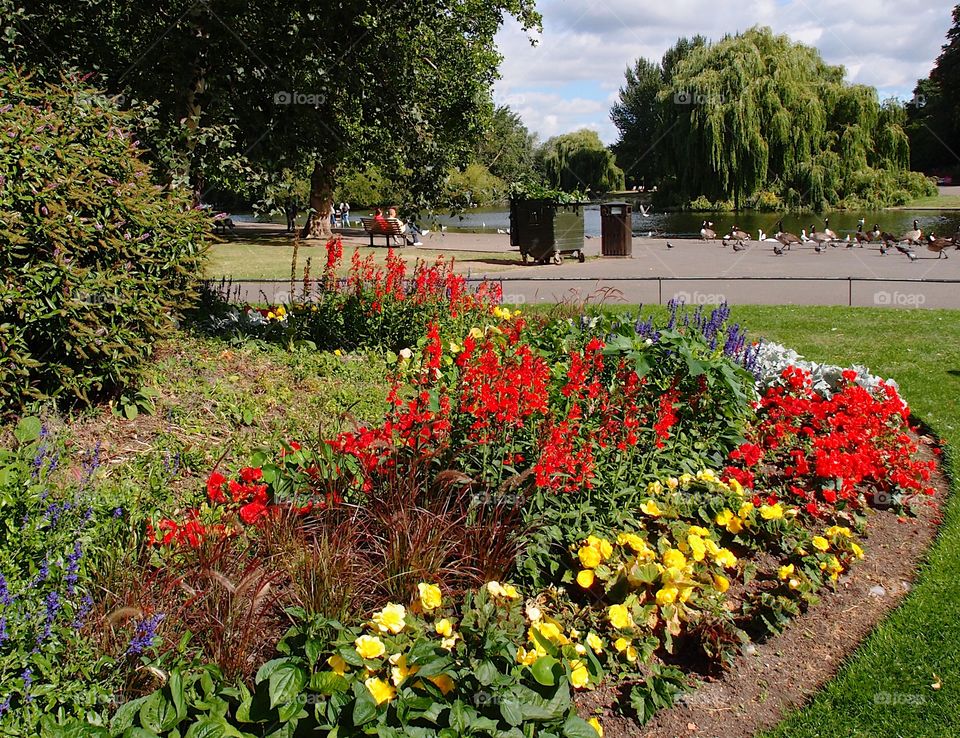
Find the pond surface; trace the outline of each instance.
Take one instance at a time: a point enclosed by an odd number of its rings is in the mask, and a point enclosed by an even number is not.
[[[782,218],[785,230],[799,235],[803,228],[809,232],[812,224],[819,230],[823,230],[823,215],[810,213],[779,214],[751,211],[736,213],[653,212],[651,208],[649,217],[635,211],[631,220],[634,236],[683,237],[698,237],[703,220],[713,221],[713,230],[721,237],[736,225],[756,238],[759,228],[771,237],[776,229],[777,221]],[[830,228],[843,237],[856,231],[859,218],[865,218],[867,231],[876,223],[883,230],[898,235],[910,230],[914,219],[918,220],[923,233],[952,236],[960,230],[960,211],[940,210],[883,210],[835,212],[829,213]],[[458,215],[439,213],[422,219],[420,227],[429,228],[444,226],[451,231],[495,233],[509,229],[509,210],[503,206],[472,209]],[[584,208],[585,232],[586,236],[599,237],[601,233],[599,205],[589,205]],[[358,227],[360,218],[370,216],[368,211],[351,211],[351,218]],[[238,221],[254,220],[251,214],[238,213],[231,216]],[[275,216],[270,222],[285,224],[284,216]]]

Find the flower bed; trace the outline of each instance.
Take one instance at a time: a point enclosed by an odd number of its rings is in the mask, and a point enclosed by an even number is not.
[[[418,346],[392,354],[390,410],[381,424],[346,429],[312,445],[291,440],[278,449],[258,449],[239,469],[215,468],[188,508],[124,514],[97,508],[56,547],[40,545],[49,522],[24,535],[26,559],[0,558],[4,587],[0,611],[14,627],[0,648],[7,711],[0,725],[25,732],[40,719],[93,721],[111,735],[138,728],[156,733],[271,735],[274,731],[337,730],[337,735],[482,735],[595,736],[603,730],[596,716],[576,714],[575,696],[605,684],[623,688],[619,709],[642,722],[675,699],[690,673],[728,669],[745,643],[774,636],[868,553],[862,542],[869,506],[905,511],[930,495],[931,463],[919,460],[905,405],[894,386],[845,371],[822,392],[810,370],[797,366],[775,367],[720,307],[709,314],[673,306],[665,324],[602,314],[574,321],[528,318],[476,298],[452,322],[424,319]],[[17,478],[33,479],[17,502],[17,514],[42,521],[50,471],[46,458],[52,443],[24,431]],[[377,277],[358,269],[359,281],[322,299],[356,301],[373,321],[388,302],[406,303],[424,287],[398,288],[390,265]],[[96,549],[126,528],[134,553],[125,567],[83,568],[69,538],[89,536]],[[53,659],[79,640],[89,644],[88,666],[77,664],[73,679],[97,698],[85,701],[57,689]],[[448,286],[420,303],[421,314],[448,307],[455,294]],[[268,328],[302,314],[308,326],[313,305],[296,305],[279,318],[262,315]],[[63,575],[38,580],[44,561]],[[109,671],[99,691],[91,681]]]

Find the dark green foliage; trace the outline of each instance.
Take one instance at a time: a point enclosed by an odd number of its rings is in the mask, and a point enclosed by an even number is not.
[[[670,204],[682,205],[699,198],[712,203],[731,203],[735,209],[754,205],[766,209],[888,206],[933,193],[930,181],[908,171],[909,151],[902,108],[889,102],[881,105],[873,88],[845,83],[843,68],[827,65],[816,50],[759,27],[712,44],[685,46],[664,63],[656,115],[636,113],[650,99],[657,68],[643,63],[630,72],[614,116],[622,130],[618,152],[624,162],[642,155],[636,148],[644,141],[656,142],[663,189]],[[652,140],[649,130],[660,119]]]
[[[606,148],[595,131],[584,129],[574,132],[549,139],[539,153],[541,170],[548,184],[564,191],[584,190],[597,194],[622,189],[624,185],[624,174],[616,164],[613,153]]]
[[[152,340],[168,331],[180,310],[195,294],[205,255],[207,219],[183,196],[156,188],[130,131],[131,118],[97,92],[69,80],[59,87],[36,85],[9,69],[1,75],[4,98],[0,121],[5,144],[0,152],[0,319],[0,412],[15,413],[27,403],[52,397],[87,402],[130,384],[150,352]]]
[[[945,173],[949,170],[960,174],[960,161],[955,147],[960,139],[960,5],[956,5],[952,12],[953,24],[947,34],[947,41],[928,78],[919,80],[914,92],[914,98],[907,106],[909,121],[907,128],[911,146],[911,165],[923,171]]]

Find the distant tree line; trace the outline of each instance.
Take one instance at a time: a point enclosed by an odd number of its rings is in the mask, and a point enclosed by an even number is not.
[[[710,43],[702,37],[682,39],[657,62],[640,58],[629,70],[611,116],[621,135],[613,148],[630,184],[657,185],[661,204],[702,208],[736,209],[754,207],[768,210],[841,207],[879,207],[901,204],[932,191],[931,181],[909,170],[910,146],[906,132],[907,112],[897,101],[880,101],[874,88],[844,82],[844,68],[826,64],[816,50],[760,27]]]

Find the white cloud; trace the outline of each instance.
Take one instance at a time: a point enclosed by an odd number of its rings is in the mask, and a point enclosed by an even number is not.
[[[950,4],[944,0],[675,0],[655,3],[636,0],[540,0],[539,8],[544,18],[544,30],[536,47],[514,21],[508,22],[497,38],[505,58],[496,97],[517,110],[528,126],[544,137],[586,126],[597,130],[605,141],[612,142],[617,134],[608,117],[610,104],[615,100],[627,66],[640,56],[657,59],[680,37],[701,34],[714,39],[758,25],[770,25],[776,33],[787,33],[793,40],[816,46],[828,62],[846,67],[848,81],[878,87],[881,99],[893,95],[908,98],[917,79],[927,75],[951,25]],[[508,102],[509,98],[524,100],[521,105]]]

